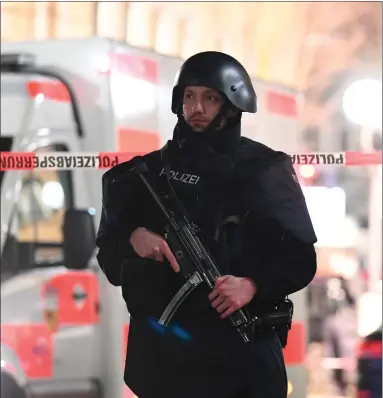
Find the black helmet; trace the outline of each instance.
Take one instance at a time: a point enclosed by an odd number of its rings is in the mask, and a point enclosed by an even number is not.
[[[257,98],[250,78],[244,67],[234,58],[224,53],[212,51],[206,51],[194,55],[186,60],[181,67],[175,78],[172,99],[172,112],[176,114],[182,105],[183,91],[186,86],[205,86],[223,93],[227,98],[231,104],[243,112],[256,113],[257,109]]]

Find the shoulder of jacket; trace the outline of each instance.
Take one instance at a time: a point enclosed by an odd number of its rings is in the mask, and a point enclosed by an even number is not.
[[[106,171],[101,178],[104,180],[112,180],[120,176],[134,167],[137,161],[141,160],[146,162],[149,166],[158,162],[161,157],[160,150],[156,150],[144,155],[134,157],[128,161],[123,162]]]
[[[244,160],[251,161],[255,163],[260,163],[271,164],[276,162],[285,161],[291,157],[284,152],[275,150],[265,145],[258,142],[242,136],[241,145],[239,151],[239,158]]]

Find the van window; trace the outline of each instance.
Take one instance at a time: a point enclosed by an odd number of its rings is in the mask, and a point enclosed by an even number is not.
[[[18,207],[19,219],[18,240],[22,242],[26,241],[62,243],[61,226],[62,221],[65,210],[73,204],[71,184],[71,171],[41,170],[34,170],[25,174],[19,199]],[[44,147],[36,152],[50,152],[55,149],[51,147]]]
[[[13,215],[9,227],[9,232],[3,252],[1,269],[6,268],[8,276],[19,272],[37,264],[47,266],[61,263],[63,237],[61,231],[64,213],[67,209],[73,207],[72,172],[67,170],[63,171],[49,170],[33,170],[25,173],[23,179],[19,198],[13,210]],[[37,149],[36,152],[66,151],[68,149],[60,144]],[[28,256],[28,262],[25,256]]]

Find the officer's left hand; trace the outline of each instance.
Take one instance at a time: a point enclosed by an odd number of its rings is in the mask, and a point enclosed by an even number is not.
[[[230,275],[226,275],[222,277],[217,278],[214,289],[208,296],[213,308],[215,308],[221,315],[221,319],[226,318],[236,311],[249,303],[253,298],[256,292],[256,287],[253,281],[249,278],[237,277]]]

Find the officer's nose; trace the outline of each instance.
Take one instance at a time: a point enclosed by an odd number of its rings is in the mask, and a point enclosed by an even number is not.
[[[204,113],[204,110],[203,105],[201,101],[196,101],[193,106],[193,112],[196,113]]]

